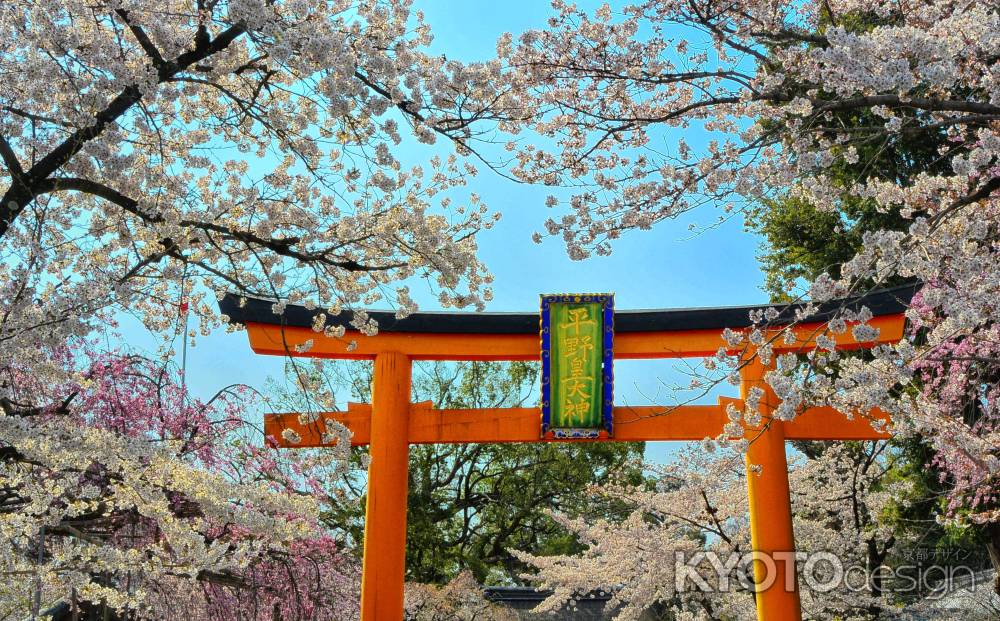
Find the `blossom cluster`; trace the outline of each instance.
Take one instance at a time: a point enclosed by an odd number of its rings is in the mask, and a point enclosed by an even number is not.
[[[63,601],[94,602],[157,619],[177,605],[197,607],[210,619],[212,608],[242,608],[250,618],[270,618],[270,602],[279,603],[287,618],[349,619],[358,568],[319,523],[319,502],[311,493],[324,488],[323,471],[293,457],[280,461],[239,417],[246,400],[232,391],[206,403],[191,397],[168,368],[139,357],[96,352],[89,345],[48,352],[71,380],[46,385],[48,378],[18,377],[25,370],[8,366],[3,373],[18,390],[4,401],[0,428],[0,575],[19,576],[17,592],[0,596],[0,608],[7,614],[37,614],[39,606]],[[29,398],[37,399],[43,407],[31,407]]]
[[[563,524],[588,547],[581,554],[552,556],[518,555],[538,572],[524,577],[553,592],[535,611],[542,612],[574,607],[578,599],[593,593],[611,594],[608,606],[618,621],[638,620],[651,609],[667,610],[678,619],[757,619],[749,564],[721,563],[720,558],[737,559],[751,552],[745,476],[742,456],[732,452],[710,454],[690,446],[675,465],[651,467],[657,488],[603,487],[594,492],[614,497],[631,508],[625,518],[615,521],[558,516]],[[793,464],[790,479],[798,552],[832,555],[843,565],[878,568],[897,541],[887,527],[879,523],[876,516],[907,490],[885,482],[885,443],[864,448],[831,445],[819,458]],[[866,575],[862,591],[811,587],[804,579],[799,583],[803,608],[815,618],[867,619],[875,609],[885,619],[907,619],[907,614],[870,584]]]

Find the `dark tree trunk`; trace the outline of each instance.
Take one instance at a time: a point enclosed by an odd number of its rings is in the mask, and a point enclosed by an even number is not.
[[[1000,523],[994,522],[985,526],[985,530],[987,537],[987,543],[986,545],[993,568],[995,570],[994,591],[1000,595]]]
[[[127,621],[126,617],[106,605],[87,602],[81,602],[75,606],[71,603],[63,602],[49,609],[45,613],[53,621]]]

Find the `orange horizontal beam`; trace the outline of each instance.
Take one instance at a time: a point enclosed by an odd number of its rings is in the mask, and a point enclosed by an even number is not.
[[[538,334],[462,334],[382,332],[374,336],[367,336],[355,331],[348,332],[341,338],[326,337],[306,327],[286,327],[270,324],[246,323],[251,347],[255,353],[262,354],[345,359],[372,359],[379,353],[398,352],[419,360],[538,360],[540,356],[540,341]],[[726,345],[719,329],[678,331],[615,333],[614,356],[618,359],[674,358],[711,356]],[[848,332],[837,336],[838,348],[847,349],[897,341],[902,337],[905,319],[903,314],[874,317],[869,323],[880,331],[877,342],[859,342]],[[814,347],[816,337],[823,333],[825,323],[810,323],[795,326],[796,342],[786,343],[775,331],[774,349],[780,353]],[[314,342],[307,352],[295,351],[309,340]],[[734,355],[740,350],[729,348]]]
[[[541,414],[539,408],[435,409],[427,402],[411,405],[408,437],[411,444],[446,443],[488,443],[562,441],[581,441],[549,438],[540,438]],[[656,406],[614,408],[614,441],[694,441],[720,435],[727,420],[725,405],[726,401],[740,402],[735,399],[720,399],[720,405],[690,405],[671,408]],[[866,418],[857,416],[850,420],[832,408],[820,407],[807,410],[785,425],[785,438],[795,440],[863,440],[884,438],[889,436],[875,431]],[[322,440],[323,423],[300,424],[298,413],[265,415],[265,434],[273,445],[285,448],[305,448],[327,446]],[[353,432],[352,445],[368,445],[371,437],[371,406],[366,404],[350,404],[347,412],[326,413],[321,418],[338,420]],[[282,431],[292,428],[301,438],[301,443],[293,444],[283,438]],[[885,418],[884,414],[877,412],[874,417]]]
[[[855,414],[849,418],[841,412],[829,406],[817,406],[802,411],[792,421],[783,421],[783,433],[786,440],[812,440],[835,441],[888,439],[891,435],[876,430],[871,423],[879,421],[883,429],[890,419],[885,412],[877,408],[873,409],[866,415]],[[724,410],[730,402],[739,409],[743,408],[742,400],[729,397],[719,397],[719,407]]]
[[[843,413],[829,406],[821,406],[807,409],[801,413],[793,420],[784,423],[785,438],[789,440],[820,440],[835,441],[888,439],[891,435],[883,431],[878,431],[871,425],[874,420],[884,424],[889,422],[888,414],[879,409],[874,409],[866,415],[854,414],[850,419]]]
[[[409,439],[412,444],[435,443],[577,441],[540,437],[541,413],[540,408],[434,409],[422,404],[414,404],[410,414]],[[617,407],[614,411],[614,441],[699,440],[709,434],[718,435],[725,423],[724,414],[716,405],[685,406],[671,410],[663,407]],[[325,446],[321,439],[323,430],[318,423],[302,425],[295,413],[265,415],[265,435],[273,438],[277,446],[284,448]],[[352,404],[348,412],[334,412],[323,415],[345,424],[353,432],[352,445],[366,445],[370,442],[371,408],[366,404]],[[302,437],[302,443],[293,444],[284,440],[280,434],[289,427]]]

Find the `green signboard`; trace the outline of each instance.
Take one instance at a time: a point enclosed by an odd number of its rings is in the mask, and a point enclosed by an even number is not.
[[[557,437],[595,437],[603,430],[611,433],[612,381],[613,297],[609,294],[569,294],[542,296],[542,315],[541,328],[542,344],[543,434],[551,430]]]

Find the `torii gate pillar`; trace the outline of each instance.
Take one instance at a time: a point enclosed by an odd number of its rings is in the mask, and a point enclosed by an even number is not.
[[[758,431],[747,429],[746,438],[751,441],[746,455],[748,495],[752,550],[755,556],[754,568],[756,608],[758,621],[800,621],[802,617],[795,568],[795,551],[785,441],[784,423],[770,416],[779,402],[774,392],[764,379],[765,374],[774,367],[766,367],[756,355],[741,368],[741,397],[745,403],[752,388],[759,387],[765,392],[758,407],[762,422]]]
[[[373,378],[369,477],[366,511],[361,602],[361,618],[368,620],[403,619],[408,481],[410,394],[411,388],[411,363],[408,356],[397,352],[385,352],[375,356]]]

